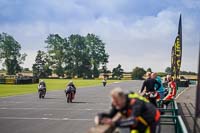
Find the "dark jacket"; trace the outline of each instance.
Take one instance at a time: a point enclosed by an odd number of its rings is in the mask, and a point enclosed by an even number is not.
[[[120,120],[116,122],[116,126],[121,127],[128,127],[132,128],[134,124],[136,127],[138,122],[143,123],[137,118],[141,118],[144,119],[147,123],[149,125],[154,122],[158,121],[160,117],[160,113],[153,104],[150,103],[146,98],[142,97],[137,94],[135,94],[136,96],[131,97],[130,94],[128,95],[127,96],[126,105],[123,109],[119,110],[117,109],[113,106],[109,113],[104,113],[100,114],[100,118],[107,117],[112,118],[119,112],[128,119],[122,120]],[[134,95],[134,93],[131,94]]]
[[[67,87],[65,91],[67,92],[65,93],[68,93],[72,91],[75,93],[76,93],[76,89],[75,85],[71,84],[72,85],[67,85]]]
[[[156,91],[157,90],[161,87],[161,85],[158,81],[154,79],[149,78],[144,81],[140,92],[144,92],[143,91],[146,86],[146,91],[149,92],[154,92],[155,91],[155,87],[154,89],[155,85],[157,85]]]

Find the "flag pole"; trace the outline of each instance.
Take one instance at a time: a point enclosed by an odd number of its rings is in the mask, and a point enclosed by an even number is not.
[[[198,65],[198,77],[197,81],[196,96],[196,103],[195,114],[194,123],[193,132],[196,133],[197,133],[196,128],[197,124],[197,120],[200,115],[200,104],[199,106],[200,102],[200,39],[199,41],[199,50]]]

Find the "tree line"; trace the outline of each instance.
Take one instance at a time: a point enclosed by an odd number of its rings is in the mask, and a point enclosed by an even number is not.
[[[71,35],[68,37],[61,37],[60,35],[56,34],[50,34],[45,41],[47,45],[46,47],[47,51],[48,52],[46,52],[39,50],[36,57],[35,62],[33,65],[33,74],[39,77],[46,77],[52,74],[52,72],[56,74],[60,77],[66,77],[71,78],[77,76],[79,79],[79,77],[88,78],[94,78],[99,77],[100,72],[104,70],[99,69],[102,67],[102,69],[106,69],[108,67],[105,67],[108,62],[108,58],[109,56],[107,52],[106,54],[105,47],[105,43],[97,36],[93,34],[87,34],[86,36],[82,36],[77,34],[75,35]]]
[[[107,73],[111,73],[107,68],[107,65],[109,56],[105,49],[105,44],[99,37],[94,34],[87,34],[86,36],[82,36],[78,34],[73,34],[68,37],[62,37],[58,34],[51,34],[45,39],[46,47],[46,52],[38,49],[35,61],[32,67],[32,71],[34,76],[41,78],[45,78],[50,76],[54,73],[59,77],[63,77],[72,78],[76,76],[79,78],[98,78],[100,73],[104,73],[104,77]],[[7,75],[14,75],[20,72],[28,72],[29,70],[28,68],[24,68],[21,66],[24,62],[26,58],[27,54],[21,52],[21,44],[15,40],[12,36],[6,33],[0,33],[0,61],[6,69],[1,69],[6,72]],[[122,79],[124,70],[122,69],[120,64],[115,68],[114,67],[112,71],[112,79]]]
[[[62,37],[58,34],[51,34],[45,39],[46,48],[46,52],[38,49],[35,61],[32,67],[32,71],[34,76],[41,78],[45,78],[50,76],[54,73],[59,77],[71,78],[75,77],[82,78],[98,78],[101,72],[105,77],[107,73],[112,73],[112,79],[122,79],[124,71],[119,63],[114,69],[113,67],[112,71],[108,70],[107,65],[109,56],[105,49],[105,44],[99,37],[94,34],[87,34],[86,36],[82,36],[78,34],[73,34],[68,37]],[[21,47],[20,43],[15,40],[12,36],[5,33],[0,33],[0,61],[6,69],[7,75],[14,75],[17,73],[24,71],[29,71],[29,69],[21,67],[26,58],[27,54],[21,52]],[[132,79],[143,79],[144,74],[148,71],[152,72],[151,68],[145,69],[141,67],[135,67],[131,73]],[[167,67],[163,73],[158,73],[161,77],[171,73],[171,68]],[[181,71],[180,74],[187,75],[194,75],[197,74],[193,72]]]

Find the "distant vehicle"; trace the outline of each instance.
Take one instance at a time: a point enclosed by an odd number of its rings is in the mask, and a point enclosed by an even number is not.
[[[102,82],[104,87],[105,87],[107,83],[107,82],[105,78]]]
[[[41,85],[39,85],[38,91],[40,100],[41,98],[44,99],[46,92],[46,87],[45,87]]]
[[[68,85],[66,89],[65,90],[66,97],[67,99],[67,103],[72,103],[73,98],[74,99],[76,91],[76,89],[74,85]]]

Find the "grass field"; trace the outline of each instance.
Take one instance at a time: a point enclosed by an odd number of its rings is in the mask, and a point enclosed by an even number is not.
[[[0,84],[0,97],[2,97],[18,95],[31,93],[35,93],[37,92],[37,88],[38,84],[22,85],[14,85]],[[44,79],[44,80],[46,83],[47,87],[47,91],[54,90],[64,90],[64,89],[69,81],[70,80],[62,79]],[[73,80],[73,81],[77,88],[79,88],[89,86],[94,86],[101,85],[102,80],[89,80],[75,79],[77,80]],[[116,80],[108,80],[108,83],[112,83],[117,81]]]

